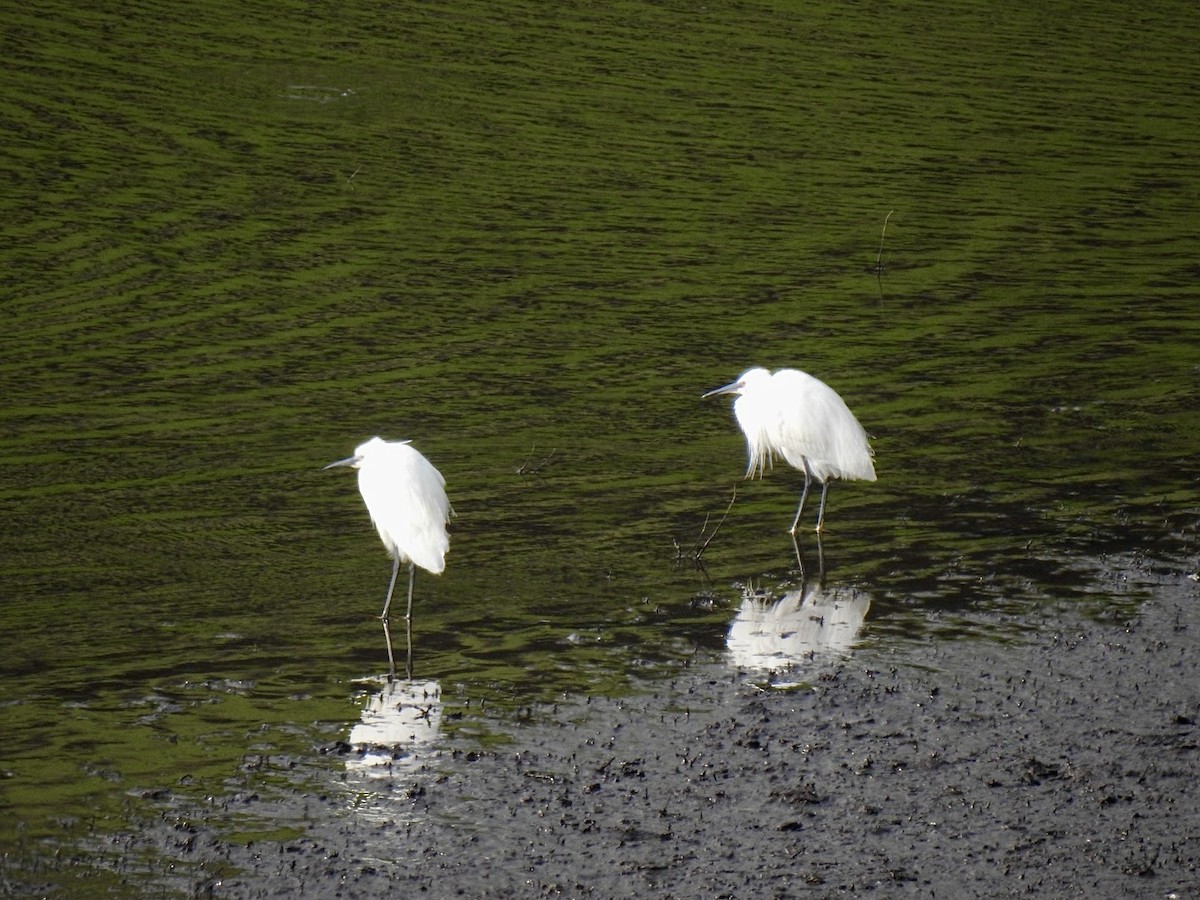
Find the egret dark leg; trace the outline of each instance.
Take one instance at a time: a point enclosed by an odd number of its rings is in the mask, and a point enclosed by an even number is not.
[[[415,576],[415,563],[410,561],[409,572],[409,579],[407,605],[406,619],[411,620],[413,595]]]
[[[384,606],[380,618],[386,623],[388,620],[388,612],[392,598],[399,570],[400,562],[399,554],[394,557],[393,570]],[[411,586],[410,588],[410,600],[411,598]]]
[[[410,561],[407,611],[405,618],[407,647],[406,670],[406,677],[411,681],[413,668],[412,635],[412,606],[415,577],[415,563]]]
[[[801,577],[802,585],[806,577],[806,572],[802,553],[797,536],[793,530],[791,535]]]
[[[806,459],[804,463],[805,482],[796,516],[789,531],[793,535],[795,535],[804,507],[812,479]]]
[[[817,524],[815,529],[818,534],[823,533],[823,523],[829,480],[826,480],[822,486],[821,502]]]
[[[793,533],[792,538],[801,577],[802,588],[808,583],[809,574],[804,559],[798,536]],[[818,574],[817,572],[818,584],[823,586],[825,581],[825,565],[821,532],[817,532]]]
[[[413,676],[413,655],[412,632],[412,621],[410,616],[406,620],[406,642],[407,646],[406,665],[406,678],[411,681]]]
[[[382,622],[387,650],[389,662],[388,683],[394,682],[395,677],[395,666],[389,626],[385,618]]]

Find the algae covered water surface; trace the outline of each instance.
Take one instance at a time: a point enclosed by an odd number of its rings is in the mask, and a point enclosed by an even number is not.
[[[833,486],[825,541],[801,541],[807,575],[823,555],[830,609],[862,610],[844,646],[902,655],[932,641],[1022,641],[1065,615],[1102,620],[1138,610],[1147,590],[1105,560],[1195,573],[1197,380],[1197,26],[1178,4],[1077,4],[1061,19],[1034,5],[910,4],[875,14],[838,4],[490,6],[471,2],[404,8],[194,5],[12,11],[2,25],[8,85],[0,105],[5,331],[0,366],[4,500],[0,751],[8,878],[33,884],[55,853],[120,885],[88,841],[156,814],[162,792],[215,796],[289,782],[269,761],[344,742],[369,708],[387,659],[376,619],[389,568],[349,476],[321,469],[371,435],[411,439],[444,473],[457,516],[445,575],[417,577],[417,679],[436,684],[438,739],[502,745],[530,714],[545,722],[557,698],[621,697],[697,664],[756,668],[734,652],[756,608],[810,589],[787,534],[801,480],[785,468],[739,488],[745,451],[726,402],[698,398],[751,365],[801,367],[836,387],[874,438],[879,482]]]

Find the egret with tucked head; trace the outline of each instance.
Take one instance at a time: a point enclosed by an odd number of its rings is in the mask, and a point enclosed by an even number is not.
[[[752,368],[741,375],[737,381],[705,393],[703,397],[725,394],[739,395],[733,406],[736,419],[747,440],[749,459],[746,477],[761,476],[777,454],[806,475],[798,510],[789,532],[795,534],[811,484],[815,480],[823,486],[816,531],[822,532],[829,481],[836,479],[875,481],[876,476],[867,434],[839,395],[819,379],[796,369],[782,369],[772,373],[763,368]]]
[[[447,525],[452,511],[445,489],[443,476],[409,441],[389,442],[375,437],[356,448],[353,456],[329,464],[325,468],[344,466],[357,468],[360,493],[381,539],[394,561],[392,574],[381,618],[387,624],[388,612],[401,564],[409,562],[409,578],[406,620],[411,621],[415,567],[419,566],[432,574],[440,574],[445,568],[445,555],[449,547]]]

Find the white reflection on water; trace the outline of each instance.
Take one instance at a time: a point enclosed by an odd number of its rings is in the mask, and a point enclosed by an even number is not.
[[[824,656],[841,654],[848,651],[856,640],[870,605],[870,595],[849,586],[828,587],[815,582],[787,593],[776,601],[747,594],[728,632],[727,646],[730,662],[742,668],[769,671],[791,669]]]
[[[422,763],[425,755],[421,752],[435,742],[441,735],[442,704],[440,683],[433,681],[413,681],[396,679],[383,684],[380,691],[372,694],[362,712],[360,720],[351,730],[349,738],[353,751],[347,758],[347,771],[371,777],[389,777],[404,769],[416,770]]]

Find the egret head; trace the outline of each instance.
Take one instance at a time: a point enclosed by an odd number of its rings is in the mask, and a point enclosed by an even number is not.
[[[361,456],[356,455],[332,462],[322,468],[327,469],[335,467],[349,467],[358,468],[361,461]]]
[[[372,452],[387,444],[377,436],[361,444],[356,448],[352,456],[328,464],[324,469],[343,466],[355,468],[359,468],[364,459],[368,457]]]
[[[755,367],[744,372],[736,381],[703,394],[702,399],[717,395],[730,394],[742,395],[752,388],[754,384],[762,382],[771,377],[770,372],[762,367]]]

